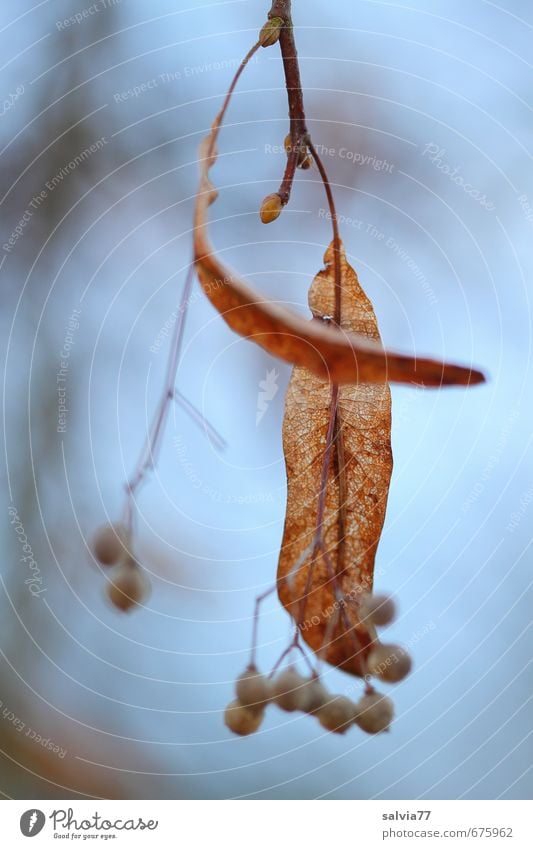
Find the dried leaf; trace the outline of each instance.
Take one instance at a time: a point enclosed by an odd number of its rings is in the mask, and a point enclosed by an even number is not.
[[[287,511],[278,570],[278,589],[281,602],[299,625],[304,640],[317,653],[326,642],[324,657],[330,663],[354,674],[364,674],[364,658],[375,635],[358,621],[356,600],[372,589],[375,556],[384,521],[392,467],[390,390],[387,383],[365,383],[336,387],[313,374],[306,368],[296,367],[293,371],[286,398],[283,439],[288,485]],[[355,272],[342,253],[341,328],[360,335],[379,342],[377,322],[370,302],[360,286]],[[315,318],[333,315],[334,309],[333,248],[331,244],[325,256],[326,267],[316,277],[309,292],[309,304]],[[326,488],[322,488],[324,463],[328,444],[331,458]]]
[[[288,309],[265,298],[222,264],[215,254],[209,240],[207,226],[208,208],[218,195],[210,180],[208,172],[217,159],[216,143],[223,111],[214,121],[210,135],[203,140],[199,150],[200,170],[200,183],[196,201],[194,223],[194,261],[199,280],[206,295],[230,327],[239,334],[249,338],[275,356],[287,362],[304,366],[317,376],[339,384],[365,382],[389,382],[412,383],[423,386],[458,385],[476,384],[484,381],[483,373],[469,368],[384,351],[380,342],[347,329],[343,331],[317,322],[309,322]]]

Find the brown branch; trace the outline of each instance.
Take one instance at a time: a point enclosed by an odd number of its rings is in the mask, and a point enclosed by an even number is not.
[[[268,15],[269,19],[276,17],[281,18],[284,22],[279,38],[279,42],[285,77],[285,81],[288,98],[291,144],[291,149],[288,155],[284,176],[278,192],[283,205],[287,204],[290,198],[290,194],[302,148],[305,148],[305,140],[308,135],[303,97],[303,93],[291,14],[291,0],[273,0],[272,7]]]
[[[291,0],[273,0],[272,7],[269,13],[268,18],[279,17],[285,22],[281,30],[279,40],[285,76],[286,86],[289,102],[289,112],[292,142],[294,143],[301,139],[307,134],[307,130],[302,88],[291,14]]]
[[[326,192],[332,224],[334,247],[334,266],[336,297],[335,312],[335,322],[340,325],[341,297],[340,249],[340,240],[334,199],[326,170],[313,144],[307,127],[302,86],[291,12],[291,0],[274,0],[268,18],[279,18],[285,21],[279,36],[280,50],[283,64],[288,101],[290,125],[291,146],[283,179],[278,192],[283,206],[288,203],[297,165],[302,151],[309,149],[319,171]]]

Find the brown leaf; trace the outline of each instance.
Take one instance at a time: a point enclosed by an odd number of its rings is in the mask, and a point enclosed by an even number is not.
[[[384,351],[381,343],[347,328],[343,330],[326,326],[320,322],[309,322],[285,307],[268,300],[224,266],[216,256],[210,243],[207,230],[208,207],[218,197],[209,177],[209,172],[217,157],[216,144],[223,110],[214,121],[210,135],[199,145],[200,183],[196,201],[194,221],[194,261],[199,280],[206,295],[230,327],[239,334],[252,340],[273,355],[287,362],[304,366],[317,376],[339,384],[365,382],[389,382],[412,383],[423,386],[464,385],[484,382],[482,372],[465,367]]]
[[[286,398],[283,439],[288,485],[287,511],[278,570],[278,589],[281,602],[300,626],[302,637],[316,653],[327,643],[323,657],[330,663],[354,674],[364,675],[366,653],[376,635],[358,621],[357,601],[362,591],[371,592],[376,551],[384,521],[392,466],[391,435],[391,398],[388,383],[365,383],[336,387],[312,374],[308,369],[297,367],[293,371]],[[342,254],[341,328],[361,335],[379,342],[377,322],[370,302],[361,288],[356,274]],[[334,314],[333,246],[329,247],[325,257],[326,266],[316,277],[309,292],[309,304],[315,318]],[[329,444],[330,459],[326,489],[321,493],[324,465]]]

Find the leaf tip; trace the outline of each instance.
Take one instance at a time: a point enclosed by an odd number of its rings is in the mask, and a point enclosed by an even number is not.
[[[460,366],[455,366],[448,370],[447,370],[443,376],[443,385],[458,385],[470,386],[482,384],[486,382],[486,378],[483,372],[476,369]]]

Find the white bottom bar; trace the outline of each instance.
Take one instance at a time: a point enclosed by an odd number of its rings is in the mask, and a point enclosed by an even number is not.
[[[381,847],[480,846],[511,849],[532,849],[531,803],[519,801],[185,801],[126,800],[120,801],[4,801],[0,808],[0,830],[3,847],[28,846],[30,838],[35,837],[35,847],[70,845],[152,846],[197,848],[223,846],[251,849],[288,849],[306,847],[361,849]]]

